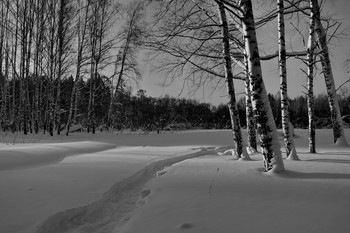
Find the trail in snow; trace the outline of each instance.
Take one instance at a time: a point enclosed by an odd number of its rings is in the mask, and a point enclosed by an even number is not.
[[[131,176],[116,184],[107,192],[103,195],[102,199],[99,200],[86,206],[65,210],[50,217],[37,229],[36,233],[59,233],[63,232],[67,233],[80,232],[93,232],[95,233],[110,232],[114,229],[116,225],[121,224],[129,218],[127,214],[137,206],[137,201],[140,196],[144,197],[150,194],[146,191],[142,191],[143,186],[154,177],[158,175],[157,172],[162,170],[166,167],[184,160],[202,156],[214,153],[214,149],[210,148],[206,149],[204,148],[197,152],[190,154],[154,162],[148,165],[144,168]]]
[[[280,174],[264,173],[259,154],[252,155],[252,161],[239,161],[227,155],[210,155],[183,161],[165,169],[164,175],[147,183],[143,189],[147,191],[147,195],[142,198],[142,207],[133,211],[132,216],[125,224],[116,226],[112,233],[177,233],[181,232],[202,233],[230,233],[234,232],[245,233],[259,232],[264,233],[276,232],[291,233],[299,232],[312,233],[327,233],[331,232],[348,233],[350,229],[349,225],[350,205],[350,157],[349,148],[339,148],[340,152],[332,152],[328,154],[327,150],[320,150],[319,154],[300,153],[301,161],[295,161],[285,160],[287,170]]]

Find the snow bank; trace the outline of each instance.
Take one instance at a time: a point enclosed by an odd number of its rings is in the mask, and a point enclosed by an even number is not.
[[[18,169],[31,167],[44,165],[48,164],[55,163],[62,161],[65,157],[75,155],[86,153],[92,153],[110,149],[115,148],[115,145],[106,143],[87,141],[82,142],[66,143],[37,144],[23,144],[14,146],[10,145],[6,146],[2,146],[0,149],[0,171]]]

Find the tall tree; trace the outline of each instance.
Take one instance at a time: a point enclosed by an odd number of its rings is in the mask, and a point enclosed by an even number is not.
[[[116,60],[115,67],[115,72],[112,77],[112,88],[111,92],[112,92],[110,104],[107,115],[107,124],[110,125],[112,121],[112,117],[113,109],[117,95],[121,85],[124,76],[133,77],[137,80],[141,75],[137,68],[137,62],[136,53],[137,49],[141,46],[142,42],[142,38],[144,33],[143,28],[145,25],[142,24],[144,7],[144,3],[140,2],[132,2],[126,7],[125,12],[125,21],[121,28],[120,32],[118,33],[117,37],[120,41],[121,45],[121,49],[118,53]],[[113,79],[117,74],[117,81],[114,87]]]
[[[341,115],[338,98],[336,91],[333,73],[329,54],[327,34],[322,24],[319,3],[318,5],[318,0],[312,0],[312,10],[315,15],[315,26],[316,26],[315,30],[318,36],[318,40],[321,48],[320,55],[321,62],[327,90],[329,106],[330,108],[333,127],[334,143],[342,145],[348,145],[344,132],[344,130]]]
[[[234,77],[232,71],[232,64],[230,44],[229,37],[229,29],[226,14],[223,2],[217,1],[216,2],[218,6],[221,22],[222,31],[223,39],[222,44],[223,50],[223,54],[225,66],[225,74],[227,90],[229,97],[229,103],[228,105],[231,118],[231,124],[232,126],[233,138],[238,159],[250,159],[243,144],[243,140],[240,125],[238,110],[237,104],[235,96],[235,92],[233,79]]]
[[[160,2],[160,9],[157,13],[154,34],[152,30],[151,42],[146,43],[147,48],[151,50],[152,60],[155,61],[159,69],[166,74],[166,78],[165,83],[170,83],[179,77],[183,78],[184,85],[191,85],[195,92],[199,87],[213,83],[216,87],[225,81],[229,100],[229,109],[231,109],[231,119],[235,146],[237,143],[237,138],[239,128],[238,113],[234,109],[235,107],[232,101],[236,102],[232,79],[247,80],[239,75],[245,68],[244,63],[240,60],[244,57],[243,52],[244,43],[241,40],[242,36],[238,29],[231,24],[227,29],[226,38],[230,47],[229,52],[231,68],[227,68],[227,54],[223,56],[223,48],[224,44],[222,23],[220,23],[220,14],[216,13],[209,1],[176,1],[170,1]],[[240,153],[246,149],[241,149],[240,142],[236,148]],[[236,64],[239,64],[237,71],[232,69]],[[214,1],[219,5],[222,1]]]
[[[34,125],[34,129],[35,133],[39,133],[39,127],[43,125],[42,118],[40,113],[43,109],[43,101],[41,97],[42,94],[41,89],[43,81],[44,69],[43,65],[44,57],[44,36],[46,32],[46,20],[45,13],[47,10],[47,1],[41,0],[36,0],[35,7],[35,22],[34,28],[35,26],[34,33],[35,31],[34,42],[33,75],[34,80],[33,81],[35,88],[33,94],[34,96],[33,101],[33,105],[32,103],[34,109],[32,115],[32,120]]]
[[[84,59],[84,51],[86,51],[87,37],[86,39],[88,21],[89,19],[89,9],[90,9],[89,5],[91,1],[86,1],[78,0],[77,5],[77,10],[76,31],[77,36],[76,37],[76,67],[74,83],[71,94],[70,100],[70,104],[67,121],[66,126],[66,135],[68,136],[71,124],[73,117],[73,122],[75,123],[74,119],[76,118],[72,116],[74,111],[74,116],[76,116],[77,112],[78,100],[78,93],[79,91],[78,86],[81,74],[81,70],[85,63],[86,59]]]
[[[314,95],[313,88],[314,70],[315,60],[314,62],[315,52],[315,14],[313,10],[311,10],[309,18],[309,30],[307,50],[307,87],[307,94],[308,116],[308,125],[309,135],[308,139],[309,143],[309,153],[316,153],[316,137],[315,133],[316,129],[315,120],[315,112]],[[313,2],[314,1],[310,0],[310,10],[313,9]]]
[[[1,107],[0,114],[0,123],[4,126],[9,123],[8,105],[8,101],[9,73],[10,68],[9,59],[10,61],[9,52],[10,48],[9,41],[9,28],[10,22],[9,13],[10,1],[1,1],[1,20],[3,25],[0,30],[0,82],[1,80],[0,87],[0,97],[1,101],[0,106]]]
[[[73,18],[73,8],[71,5],[71,0],[60,0],[59,2],[57,36],[58,36],[57,41],[57,72],[56,70],[57,75],[56,82],[57,82],[55,110],[57,113],[57,123],[58,125],[57,130],[57,134],[60,135],[61,129],[61,108],[60,104],[61,100],[60,101],[61,91],[61,81],[62,77],[68,68],[72,64],[70,59],[71,47],[72,42],[74,33],[71,32],[72,28],[71,27],[71,22]]]
[[[241,0],[239,6],[230,2],[223,0],[227,5],[237,9],[241,15],[243,30],[245,41],[245,48],[247,53],[248,67],[250,75],[250,86],[254,113],[256,120],[258,132],[260,139],[260,143],[264,160],[265,171],[280,172],[284,171],[284,165],[282,160],[280,144],[279,145],[277,130],[273,117],[271,107],[269,103],[262,75],[258,45],[255,28],[255,24],[252,4],[251,0]]]
[[[284,12],[284,0],[277,0],[278,20],[278,37],[279,59],[279,65],[280,87],[281,105],[282,127],[286,152],[288,159],[298,159],[292,133],[290,130],[290,116],[288,108],[289,108],[289,101],[287,91],[287,78],[286,59],[285,36]]]
[[[88,118],[89,120],[88,131],[91,129],[94,134],[96,126],[95,117],[95,108],[94,104],[95,100],[96,83],[95,81],[100,77],[99,70],[108,65],[112,63],[109,61],[111,49],[113,48],[115,41],[115,36],[109,36],[109,33],[112,27],[115,22],[116,15],[119,10],[116,4],[115,6],[112,1],[108,0],[103,0],[101,1],[92,2],[90,6],[91,8],[91,19],[89,22],[88,30],[89,36],[90,62],[90,80],[91,78],[90,87],[89,97],[88,112]]]

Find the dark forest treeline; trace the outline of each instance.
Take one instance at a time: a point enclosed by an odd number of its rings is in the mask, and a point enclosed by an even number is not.
[[[123,88],[118,93],[117,100],[113,109],[111,120],[107,117],[111,99],[111,91],[109,79],[99,75],[95,78],[86,80],[80,79],[77,86],[78,93],[77,104],[73,111],[72,124],[81,126],[87,129],[91,122],[100,129],[114,129],[118,130],[129,129],[135,130],[140,129],[149,131],[156,130],[171,130],[201,128],[206,129],[214,128],[219,129],[231,128],[230,116],[227,105],[214,106],[210,104],[182,98],[174,98],[169,96],[154,98],[146,95],[146,91],[141,89],[134,96]],[[35,106],[33,102],[38,101],[41,107],[37,113],[35,108],[27,109],[27,129],[31,133],[41,130],[48,131],[49,107],[48,97],[50,93],[49,83],[45,77],[34,78],[30,77],[28,81],[29,106]],[[2,130],[23,131],[23,111],[19,108],[20,96],[19,80],[9,80],[8,89],[15,92],[7,92],[6,101],[7,106],[1,109],[1,122]],[[308,124],[307,111],[307,98],[300,96],[290,100],[289,110],[291,115],[291,121],[296,128],[307,128]],[[60,117],[60,122],[67,122],[70,107],[71,91],[74,85],[74,78],[71,76],[61,81],[61,95],[58,113]],[[320,94],[315,99],[316,124],[318,128],[331,127],[330,112],[326,94]],[[281,111],[279,95],[268,94],[269,99],[277,126],[281,128]],[[91,80],[95,86],[94,118],[89,117],[88,110]],[[239,116],[242,127],[246,127],[245,101],[242,97],[238,102]],[[350,96],[340,98],[340,103],[343,115],[350,115]],[[0,94],[0,102],[3,103],[4,95]],[[36,98],[35,92],[40,94],[40,98]],[[61,128],[66,126],[62,123]],[[55,124],[57,128],[59,124]]]

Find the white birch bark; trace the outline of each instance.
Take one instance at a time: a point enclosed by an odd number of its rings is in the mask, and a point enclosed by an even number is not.
[[[223,55],[225,63],[225,78],[227,90],[229,97],[229,103],[228,105],[230,114],[232,129],[234,143],[235,145],[236,155],[238,159],[242,159],[249,160],[249,156],[243,146],[243,141],[242,136],[239,119],[238,109],[236,101],[232,69],[232,62],[230,52],[229,32],[226,14],[223,3],[217,0],[216,4],[217,3],[219,10],[223,39],[222,43],[223,49]]]
[[[246,114],[247,134],[247,149],[249,154],[254,154],[257,150],[256,133],[254,116],[253,111],[251,98],[250,83],[250,82],[247,59],[245,59],[246,78],[245,83],[245,92],[246,100],[245,98],[246,108]]]
[[[87,5],[83,7],[85,7],[85,12],[83,16],[81,12],[79,11],[77,26],[77,52],[76,71],[74,83],[73,88],[71,93],[70,104],[69,113],[66,125],[66,135],[68,136],[72,119],[73,118],[73,123],[75,123],[75,121],[73,115],[73,110],[76,116],[78,96],[78,84],[80,76],[82,64],[83,62],[83,52],[85,45],[85,41],[89,11],[89,2],[87,2]],[[78,0],[78,7],[82,7],[80,0]]]
[[[243,11],[242,18],[243,24],[243,30],[248,61],[248,65],[250,77],[250,86],[252,97],[252,102],[254,114],[256,118],[257,127],[260,138],[260,145],[261,145],[264,162],[265,171],[276,172],[281,172],[284,170],[284,166],[281,153],[281,147],[278,140],[277,130],[268,99],[262,75],[258,45],[256,35],[253,11],[251,0],[241,0],[241,7]]]
[[[287,91],[287,80],[286,59],[285,36],[284,13],[284,0],[277,0],[278,12],[278,41],[279,53],[278,53],[280,84],[281,109],[282,123],[282,127],[285,147],[287,158],[291,160],[298,160],[298,158],[295,147],[293,136],[290,131],[290,116],[288,106],[289,108],[289,103]]]
[[[307,95],[308,117],[308,126],[309,134],[308,138],[309,146],[309,152],[312,153],[316,153],[316,140],[315,133],[316,129],[315,124],[314,103],[313,82],[314,71],[313,73],[314,62],[315,38],[315,15],[313,11],[310,11],[310,21],[308,41],[307,52],[307,64],[308,68],[307,73]],[[310,2],[310,9],[313,9],[313,5],[312,0]]]
[[[348,145],[345,137],[343,125],[340,110],[338,98],[336,91],[332,69],[329,54],[328,44],[327,37],[325,30],[323,27],[320,16],[320,9],[317,0],[312,0],[313,7],[312,9],[316,15],[315,20],[316,26],[315,30],[318,36],[319,41],[321,48],[320,57],[324,76],[327,90],[328,98],[330,109],[333,128],[334,139],[334,143],[341,145]]]

